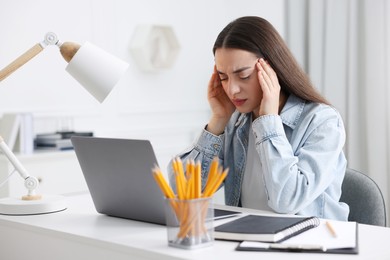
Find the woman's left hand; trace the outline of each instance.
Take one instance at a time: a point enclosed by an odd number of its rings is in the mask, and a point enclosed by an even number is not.
[[[258,60],[256,65],[258,70],[258,77],[259,81],[262,91],[263,95],[259,110],[259,116],[272,114],[273,115],[279,115],[279,109],[280,101],[279,103],[280,96],[280,92],[281,88],[279,84],[277,76],[275,72],[268,63],[262,58]]]

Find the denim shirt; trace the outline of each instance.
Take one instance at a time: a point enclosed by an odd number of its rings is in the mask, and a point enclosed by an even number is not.
[[[306,102],[294,95],[290,95],[280,115],[267,115],[259,117],[252,122],[252,128],[255,135],[255,146],[259,156],[264,177],[265,189],[268,199],[268,204],[275,212],[319,217],[346,221],[349,213],[348,205],[339,201],[341,194],[341,187],[347,164],[343,151],[345,140],[345,132],[343,123],[340,115],[333,107],[323,104]],[[230,169],[224,183],[225,191],[225,204],[235,206],[239,206],[244,171],[246,163],[251,113],[243,114],[235,111],[225,129],[224,133],[218,136],[212,134],[204,129],[195,143],[179,156],[182,160],[193,159],[202,163],[202,183],[203,187],[206,181],[209,167],[214,157],[218,157],[222,166]],[[170,179],[172,180],[172,168],[169,167]]]

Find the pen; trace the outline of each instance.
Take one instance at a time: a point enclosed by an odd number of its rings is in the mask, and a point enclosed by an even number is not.
[[[332,224],[328,221],[326,221],[326,224],[327,228],[333,237],[337,237],[337,234]]]

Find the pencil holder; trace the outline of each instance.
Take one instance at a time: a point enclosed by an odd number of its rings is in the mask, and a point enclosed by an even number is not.
[[[214,240],[213,231],[213,220],[214,214],[211,202],[211,198],[204,198],[184,200],[174,199],[167,199],[165,201],[165,207],[167,231],[168,245],[174,247],[186,249],[194,249],[212,245]]]

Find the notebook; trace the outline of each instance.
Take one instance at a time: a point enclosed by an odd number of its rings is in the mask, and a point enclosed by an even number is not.
[[[355,222],[350,222],[321,219],[318,227],[309,230],[291,238],[279,243],[270,243],[247,241],[242,242],[237,246],[236,250],[241,251],[254,251],[277,252],[301,252],[318,253],[341,254],[359,254],[358,235],[358,224]],[[326,223],[330,221],[335,229],[336,235],[332,234],[326,224]]]
[[[307,230],[319,226],[320,220],[315,217],[286,217],[274,216],[252,215],[247,215],[245,216],[224,224],[215,227],[214,237],[217,239],[240,241],[248,240],[251,241],[274,242],[280,242],[289,238],[297,235]]]
[[[111,216],[124,218],[152,223],[165,225],[165,220],[164,203],[162,194],[155,182],[152,175],[152,168],[158,164],[155,154],[150,141],[146,140],[122,139],[110,138],[92,137],[72,136],[71,139],[77,157],[97,212]]]

